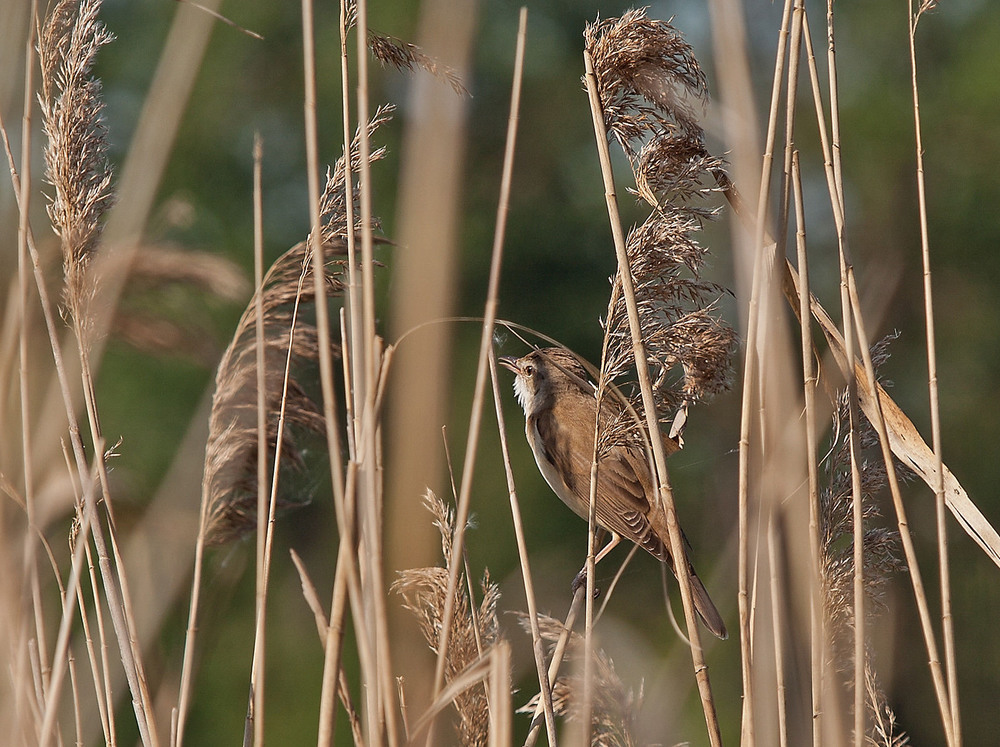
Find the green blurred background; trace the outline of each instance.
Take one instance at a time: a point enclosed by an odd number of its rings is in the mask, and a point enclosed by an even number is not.
[[[997,388],[1000,384],[1000,212],[1000,11],[987,0],[945,2],[920,22],[918,42],[945,460],[993,525],[1000,524]],[[308,220],[303,131],[300,5],[246,0],[220,9],[237,23],[264,35],[262,42],[221,24],[215,28],[147,227],[149,239],[223,254],[252,272],[251,145],[255,131],[262,134],[265,251],[270,260],[307,234]],[[583,24],[622,12],[624,4],[550,0],[530,3],[524,88],[499,316],[544,331],[595,361],[614,259],[586,98],[580,85]],[[873,337],[900,330],[883,374],[895,384],[891,394],[930,440],[905,2],[836,4],[848,228]],[[489,0],[475,6],[475,32],[468,72],[468,136],[462,168],[453,313],[476,316],[483,312],[506,125],[518,4]],[[121,501],[140,507],[163,477],[213,375],[209,367],[183,358],[153,358],[112,340],[101,371],[98,395],[105,434],[123,439],[115,474]],[[304,744],[314,740],[322,656],[286,550],[293,546],[305,559],[322,594],[330,585],[335,551],[327,489],[317,477],[312,504],[284,519],[279,530],[268,650],[267,723],[273,744]],[[732,393],[692,412],[685,450],[672,459],[672,476],[695,561],[735,631],[738,396]],[[242,732],[253,629],[252,542],[209,556],[207,603],[189,744],[234,743]],[[1000,730],[999,569],[951,522],[952,576],[965,743],[991,744]],[[640,557],[630,567],[609,612],[607,644],[630,687],[645,683],[648,712],[674,716],[669,738],[698,740],[700,715],[693,692],[661,681],[659,655],[685,656],[663,614],[656,563]],[[113,159],[124,159],[177,4],[166,0],[107,0],[102,17],[118,39],[98,57]],[[502,382],[514,463],[543,610],[562,616],[569,599],[569,582],[582,561],[586,529],[544,486],[521,436],[522,421],[506,377]],[[896,578],[879,629],[878,671],[901,724],[917,744],[943,744],[909,582]],[[476,575],[486,566],[504,588],[504,609],[525,609],[491,407],[485,421],[472,503],[477,526],[469,536],[470,561]],[[372,101],[398,103],[398,116],[376,134],[389,156],[374,169],[374,208],[388,237],[397,238],[399,171],[407,157],[402,132],[417,108],[414,77],[372,66]],[[809,98],[804,98],[797,134],[803,156],[816,286],[830,310],[838,308],[832,222],[826,202]],[[316,3],[320,162],[332,163],[342,148],[337,7]],[[463,455],[479,330],[476,324],[455,322],[453,357],[444,362],[449,384],[448,420],[424,425],[433,440],[446,421],[456,470]],[[781,8],[761,0],[744,2],[755,105],[767,105]],[[679,1],[653,4],[650,16],[673,20],[693,47],[715,91],[711,21],[705,3]],[[734,638],[707,653],[728,743],[738,739],[739,642]],[[738,300],[725,309],[731,323],[741,330],[746,293],[734,276],[728,213],[702,235],[713,251],[707,276],[737,291]],[[924,577],[936,607],[933,507],[929,490],[915,483],[907,488]],[[369,21],[374,30],[419,43],[420,2],[372,2]],[[402,245],[378,250],[380,330],[393,342],[387,321]],[[181,598],[153,656],[155,670],[168,671],[179,661],[186,605]],[[238,304],[203,303],[221,351],[242,309]],[[516,674],[529,695],[530,652],[511,615],[501,621],[516,644]],[[20,78],[12,67],[0,101],[8,122],[17,120]],[[426,481],[441,496],[451,493],[441,462]],[[726,153],[714,107],[707,122],[713,150]],[[432,534],[414,554],[414,562],[434,562]],[[825,28],[825,7],[811,7],[814,35]],[[502,352],[516,354],[524,347],[510,335],[500,336]],[[621,192],[627,221],[643,215]],[[14,246],[8,242],[3,267],[12,264]],[[628,183],[618,161],[620,191]],[[599,572],[605,585],[615,569]],[[680,704],[663,694],[681,692]],[[406,499],[418,503],[419,486]]]

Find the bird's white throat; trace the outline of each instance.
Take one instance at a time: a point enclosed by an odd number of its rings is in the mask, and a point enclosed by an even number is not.
[[[516,397],[524,412],[527,415],[531,414],[534,397],[532,392],[529,388],[524,376],[518,373],[514,380],[514,390]]]

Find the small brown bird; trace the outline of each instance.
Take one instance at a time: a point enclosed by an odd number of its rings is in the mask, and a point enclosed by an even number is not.
[[[505,357],[498,360],[516,374],[514,390],[526,416],[526,436],[542,475],[559,498],[579,516],[588,519],[591,465],[593,456],[596,394],[584,368],[573,354],[562,348],[548,348],[532,352],[520,358]],[[596,499],[596,523],[612,534],[612,539],[597,557],[602,557],[624,536],[673,568],[665,516],[656,499],[654,482],[645,450],[638,443],[633,446],[615,445],[599,460]],[[706,627],[722,640],[728,637],[725,624],[687,558],[694,604]],[[605,397],[601,409],[601,425],[606,427],[621,410],[610,397]],[[668,453],[678,450],[677,443],[665,438]]]

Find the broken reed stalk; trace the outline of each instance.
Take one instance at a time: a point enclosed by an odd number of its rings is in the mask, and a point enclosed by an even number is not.
[[[666,516],[672,556],[679,559],[686,557],[683,540],[677,520],[672,494],[667,478],[664,447],[661,439],[656,437],[659,427],[641,331],[624,234],[618,214],[616,195],[603,113],[591,53],[585,48],[584,55],[586,81],[605,190],[605,195],[615,246],[624,299],[626,303],[633,350],[648,430],[655,463],[654,479]],[[722,744],[719,726],[691,595],[690,574],[687,564],[678,561],[674,566],[679,583],[691,647],[692,660],[712,747]],[[589,734],[589,722],[584,726]]]
[[[290,556],[300,579],[304,599],[313,613],[321,646],[325,652],[329,645],[341,645],[338,635],[330,627],[327,617],[322,608],[318,593],[303,562],[294,549],[290,548]],[[360,727],[360,721],[350,695],[345,673],[341,670],[335,676],[336,684],[326,682],[327,670],[324,671],[323,693],[328,693],[332,687],[344,706],[351,724],[355,745],[364,745]],[[329,744],[332,737],[333,721],[327,722],[325,732],[321,713],[321,721],[318,744]],[[335,575],[342,578],[346,565],[339,564]],[[334,583],[335,587],[344,582],[335,578]],[[321,710],[326,707],[321,697]]]
[[[501,269],[512,178],[520,101],[527,19],[527,7],[522,7],[520,12],[508,122],[489,278],[481,336],[476,379],[462,474],[446,597],[437,649],[438,653],[431,700],[435,700],[441,692],[444,680],[444,670],[460,564],[458,560],[464,547],[465,531],[470,509],[472,481],[475,465],[492,340],[496,317]],[[428,747],[433,746],[434,718],[428,724],[427,739]]]
[[[346,577],[349,560],[347,556],[353,554],[354,550],[351,544],[341,540],[338,550],[330,613],[324,639],[324,660],[321,690],[317,743],[319,747],[332,744],[335,720],[335,700],[333,695],[336,684],[343,672],[340,664],[344,631],[343,621],[346,612],[348,591]]]
[[[546,666],[544,645],[539,628],[537,604],[531,572],[520,507],[510,462],[502,404],[497,375],[495,350],[491,347],[489,354],[490,373],[501,448],[501,452],[507,483],[511,512],[528,611],[529,627],[532,639],[532,647],[540,689],[540,703],[544,716],[549,746],[556,744],[555,724],[553,711],[551,685]],[[504,699],[509,702],[509,693]]]
[[[926,344],[928,367],[928,391],[934,461],[937,477],[933,488],[935,492],[942,628],[949,698],[955,743],[961,745],[961,721],[959,709],[958,682],[951,600],[949,560],[945,508],[943,462],[935,335],[926,192],[924,172],[922,129],[921,124],[915,43],[916,27],[923,12],[935,5],[934,0],[922,0],[918,9],[914,12],[913,1],[908,1],[908,43],[910,60],[915,139],[916,174],[921,244]]]

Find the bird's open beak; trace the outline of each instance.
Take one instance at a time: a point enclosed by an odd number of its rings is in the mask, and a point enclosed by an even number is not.
[[[521,370],[519,364],[519,359],[511,356],[504,356],[497,359],[500,364],[516,374],[520,374]]]

